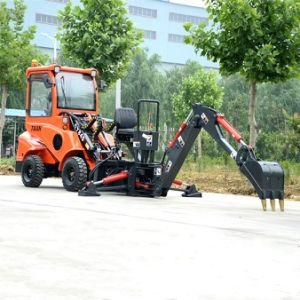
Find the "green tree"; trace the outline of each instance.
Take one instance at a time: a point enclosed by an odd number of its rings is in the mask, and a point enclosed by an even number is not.
[[[251,93],[250,94],[248,117],[250,129],[250,144],[255,146],[257,134],[257,127],[255,117],[257,83],[272,81],[271,82],[284,81],[299,74],[300,53],[299,49],[300,45],[300,33],[299,29],[300,9],[300,0],[208,0],[208,11],[210,15],[210,25],[201,24],[197,27],[193,27],[191,23],[185,24],[185,29],[191,34],[186,38],[186,42],[192,44],[201,54],[206,56],[214,61],[218,61],[220,65],[220,71],[222,75],[229,75],[238,72],[243,75],[250,84]]]
[[[223,102],[220,110],[230,122],[230,123],[240,131],[245,134],[247,133],[247,106],[249,95],[248,90],[249,92],[249,85],[244,78],[237,74],[222,78],[221,83],[220,83],[223,88],[224,92]]]
[[[257,97],[257,103],[260,108],[257,113],[257,119],[259,130],[266,132],[270,132],[279,131],[287,134],[288,128],[286,114],[291,115],[295,113],[300,112],[300,79],[291,79],[287,81],[282,83],[264,83],[258,86]]]
[[[279,160],[288,160],[298,162],[300,161],[300,142],[299,144],[300,136],[300,113],[296,113],[291,115],[285,114],[287,125],[287,131],[262,132],[257,141],[257,150],[258,154],[264,157],[269,158],[275,158]]]
[[[176,117],[180,120],[185,119],[191,110],[192,104],[196,103],[200,103],[216,109],[220,108],[222,101],[223,93],[222,89],[218,84],[218,80],[217,73],[213,71],[206,71],[203,69],[199,69],[195,74],[184,79],[177,95],[174,95],[172,99],[173,107]]]
[[[5,111],[7,104],[7,100],[10,92],[25,85],[26,81],[25,74],[25,70],[30,64],[32,59],[35,58],[41,61],[47,58],[39,54],[35,47],[31,43],[34,37],[36,27],[32,26],[25,30],[23,28],[25,7],[22,0],[14,0],[14,4],[12,8],[7,7],[6,1],[0,1],[0,79],[1,101],[0,128],[0,158],[1,156],[2,135],[5,122]]]
[[[189,60],[184,66],[177,67],[177,66],[169,70],[165,74],[165,80],[160,84],[163,84],[163,88],[160,95],[161,103],[161,108],[162,106],[161,112],[163,119],[166,124],[168,128],[176,128],[181,120],[176,117],[173,109],[172,108],[172,98],[178,94],[182,85],[183,80],[190,76],[194,75],[198,71],[203,67],[197,62]]]
[[[216,72],[212,71],[206,71],[203,69],[199,69],[195,74],[190,76],[183,79],[182,84],[179,89],[178,94],[172,96],[173,109],[178,120],[184,120],[188,115],[192,108],[192,104],[196,103],[200,103],[207,106],[217,109],[221,106],[223,94],[222,88],[218,84],[218,77]],[[202,146],[201,135],[199,135],[198,142],[196,148],[196,152],[198,152],[198,157],[202,156]],[[196,156],[194,156],[194,160],[196,160]]]
[[[133,50],[137,47],[141,39],[142,34],[135,30],[133,24],[127,17],[127,11],[122,0],[113,0],[109,1],[103,0],[81,0],[81,5],[73,7],[70,1],[66,6],[59,16],[62,22],[62,28],[60,32],[59,37],[63,53],[65,57],[76,63],[81,67],[94,67],[100,71],[101,78],[109,84],[122,77],[126,71],[132,57]]]
[[[160,63],[160,59],[158,55],[153,55],[149,57],[146,51],[138,50],[135,55],[129,68],[127,74],[122,81],[122,106],[132,107],[136,107],[137,100],[142,99],[156,99],[160,100],[161,89],[163,89],[163,84],[164,78],[163,74],[158,71],[157,67]]]
[[[297,120],[297,114],[300,110],[300,79],[291,79],[285,82],[273,83],[263,83],[258,86],[257,95],[257,104],[260,109],[257,112],[257,123],[259,133],[256,144],[256,153],[267,159],[268,158],[279,160],[284,160],[288,159],[295,160],[299,159],[299,154],[296,153],[297,148],[295,142],[299,137],[295,128],[291,126],[291,120]],[[226,117],[242,134],[244,139],[248,141],[247,118],[247,102],[249,85],[242,76],[236,74],[222,79],[221,83],[224,89],[224,96],[222,106],[220,110]]]
[[[160,59],[158,55],[153,55],[149,57],[147,52],[141,49],[137,49],[126,74],[122,79],[121,88],[121,103],[123,107],[131,107],[136,109],[136,104],[139,99],[156,99],[160,100],[161,92],[164,86],[164,75],[158,71],[157,67],[160,63]],[[100,94],[100,111],[106,116],[113,117],[115,106],[115,85],[113,84],[105,92]]]

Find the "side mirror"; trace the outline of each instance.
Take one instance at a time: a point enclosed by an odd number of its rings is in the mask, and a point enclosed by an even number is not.
[[[99,90],[104,91],[106,89],[107,85],[105,81],[104,80],[100,80],[99,82],[98,80],[98,86]]]

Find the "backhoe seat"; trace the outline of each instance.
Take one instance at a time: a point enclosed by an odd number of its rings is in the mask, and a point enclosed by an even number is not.
[[[134,132],[134,128],[137,124],[137,116],[133,108],[119,108],[115,110],[114,121],[114,123],[116,127],[116,135],[117,139],[121,142],[128,142],[132,141],[133,136]]]

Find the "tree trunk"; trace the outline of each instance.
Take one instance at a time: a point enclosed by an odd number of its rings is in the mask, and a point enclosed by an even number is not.
[[[248,115],[248,120],[250,128],[250,133],[249,144],[254,147],[255,147],[256,143],[257,133],[257,125],[255,117],[256,101],[256,96],[257,88],[256,81],[252,81],[250,87],[250,97]]]
[[[6,85],[2,85],[1,88],[2,93],[1,100],[1,105],[0,122],[0,160],[2,156],[2,139],[3,131],[5,123],[5,114],[6,104],[8,96],[8,90]]]

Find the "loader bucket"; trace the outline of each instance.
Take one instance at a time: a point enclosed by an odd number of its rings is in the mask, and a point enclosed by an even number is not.
[[[247,177],[254,187],[260,199],[265,199],[270,198],[271,200],[275,199],[284,200],[284,172],[282,168],[279,163],[275,162],[271,162],[251,159],[248,159],[241,164],[240,167],[241,172]]]

